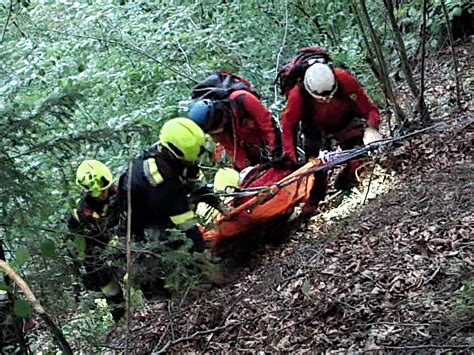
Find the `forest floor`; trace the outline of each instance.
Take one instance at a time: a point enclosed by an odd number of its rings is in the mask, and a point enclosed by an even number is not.
[[[472,98],[468,88],[473,76],[471,49],[463,47],[457,49],[461,58],[465,92],[461,108],[455,108],[455,91],[448,64],[451,60],[446,52],[428,64],[426,96],[434,124],[440,122],[448,123],[391,149],[372,170],[372,163],[368,162],[358,190],[346,195],[329,194],[319,213],[306,223],[291,222],[287,240],[261,246],[250,255],[246,264],[230,272],[228,281],[199,294],[167,302],[151,304],[134,314],[129,339],[129,349],[134,353],[200,351],[233,351],[244,352],[309,351],[332,352],[346,351],[459,352],[469,352],[474,350],[474,217],[472,147],[474,134]],[[110,334],[108,346],[112,349],[123,349],[125,342],[125,329],[119,328]],[[370,188],[365,203],[369,180]]]

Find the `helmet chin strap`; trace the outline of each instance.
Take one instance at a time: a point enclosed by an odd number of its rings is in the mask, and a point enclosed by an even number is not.
[[[309,92],[311,96],[315,98],[317,100],[323,102],[327,102],[333,98],[337,90],[337,82],[336,82],[333,89],[331,91],[328,95],[323,95],[313,92]]]

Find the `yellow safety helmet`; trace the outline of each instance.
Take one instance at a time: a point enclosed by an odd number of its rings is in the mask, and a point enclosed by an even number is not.
[[[225,191],[227,187],[231,187],[235,188],[238,187],[239,179],[239,173],[235,169],[229,168],[220,168],[216,173],[214,179],[214,191]]]
[[[114,179],[112,174],[106,165],[99,161],[95,160],[84,160],[79,166],[76,173],[76,184],[80,186],[90,193],[91,196],[96,197],[100,195],[102,191],[108,188],[112,185]]]
[[[159,141],[160,144],[167,149],[178,158],[184,160],[192,162],[196,161],[203,150],[205,142],[205,135],[203,131],[196,123],[189,119],[185,118],[175,118],[166,122],[163,126],[160,132]]]

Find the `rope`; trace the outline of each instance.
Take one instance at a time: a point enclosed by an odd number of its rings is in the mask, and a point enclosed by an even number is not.
[[[401,141],[441,126],[446,126],[447,124],[443,122],[396,137],[391,138],[372,143],[363,147],[346,150],[334,153],[329,153],[329,155],[343,155],[343,157],[335,159],[326,163],[304,171],[290,179],[280,183],[274,183],[268,186],[247,188],[241,189],[235,192],[215,192],[214,195],[225,197],[243,197],[255,195],[265,191],[269,191],[275,186],[280,189],[293,183],[305,177],[315,173],[329,170],[337,166],[367,155],[372,152],[377,152],[382,147],[398,141]]]

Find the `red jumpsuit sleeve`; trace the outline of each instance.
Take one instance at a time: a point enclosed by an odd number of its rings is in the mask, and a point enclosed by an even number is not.
[[[348,72],[344,70],[340,69],[335,69],[335,74],[338,82],[344,94],[351,98],[355,103],[357,108],[360,112],[367,120],[369,126],[377,129],[380,124],[380,115],[378,109],[374,104],[369,98],[362,87],[354,77]]]
[[[240,99],[243,95],[243,100],[242,100],[244,108],[250,117],[257,125],[263,133],[263,140],[268,144],[270,152],[274,151],[276,147],[276,139],[275,128],[272,121],[272,117],[270,112],[266,108],[260,100],[252,94],[246,91],[236,91],[235,100]]]
[[[295,137],[299,121],[302,119],[304,110],[303,105],[304,105],[302,93],[297,85],[289,91],[287,105],[282,115],[281,121],[282,129],[282,135],[283,153],[287,155],[292,160],[296,162],[297,161]]]
[[[228,156],[228,158],[232,160],[235,168],[240,171],[250,165],[250,161],[247,156],[244,150],[238,143],[239,142],[234,142],[234,138],[228,134],[223,132],[212,136],[213,140],[221,144],[225,151]],[[235,148],[235,154],[233,153]]]

